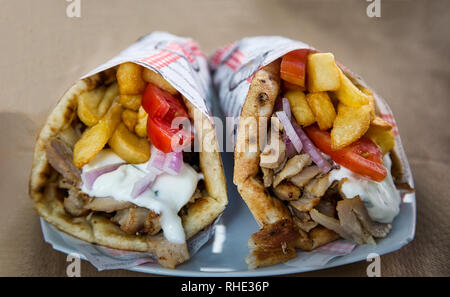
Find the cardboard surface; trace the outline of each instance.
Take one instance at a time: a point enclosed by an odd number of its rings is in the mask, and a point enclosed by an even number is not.
[[[387,100],[395,115],[404,146],[415,178],[417,205],[417,224],[416,237],[410,244],[398,251],[381,257],[381,271],[383,276],[413,276],[450,275],[450,196],[450,130],[446,127],[450,103],[448,99],[450,74],[450,41],[447,30],[450,24],[449,1],[381,1],[381,18],[370,18],[365,14],[369,2],[356,0],[258,1],[219,0],[151,1],[81,0],[81,18],[69,18],[66,14],[67,2],[63,0],[43,1],[21,0],[17,1],[0,1],[0,34],[2,38],[2,54],[0,58],[0,190],[0,276],[14,275],[31,276],[66,276],[67,256],[52,249],[43,239],[38,216],[33,209],[27,193],[27,186],[34,140],[46,117],[64,91],[79,77],[116,54],[141,36],[154,30],[165,30],[175,34],[193,37],[209,55],[218,47],[245,36],[260,35],[282,35],[308,43],[323,51],[332,51],[338,60],[363,77],[368,84]],[[301,274],[301,276],[366,276],[367,261],[325,270]],[[99,272],[91,265],[83,260],[81,267],[81,276],[130,276],[143,274],[120,270]]]

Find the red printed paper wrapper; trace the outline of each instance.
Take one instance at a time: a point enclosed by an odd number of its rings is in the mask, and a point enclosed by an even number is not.
[[[202,53],[197,43],[190,39],[180,37],[164,32],[155,32],[141,38],[136,42],[113,58],[85,75],[81,79],[86,78],[125,62],[133,62],[154,71],[159,74],[165,79],[196,107],[204,114],[210,117],[211,80],[206,56]],[[146,263],[157,263],[152,255],[148,253],[124,251],[112,249],[82,241],[56,229],[55,227],[41,219],[42,228],[45,240],[58,250],[68,253],[74,250],[100,270],[109,269],[120,269],[131,268]],[[191,257],[213,236],[215,224],[219,221],[220,215],[212,224],[187,241],[188,249]]]
[[[256,71],[267,65],[287,53],[297,49],[316,49],[305,43],[278,36],[260,36],[245,38],[218,49],[211,57],[210,66],[213,72],[213,84],[218,94],[221,108],[226,116],[235,118],[237,124],[253,77]],[[400,182],[408,184],[412,188],[414,187],[413,178],[407,158],[403,148],[397,126],[391,110],[386,101],[375,92],[357,75],[353,73],[343,65],[339,64],[342,70],[351,75],[363,86],[373,91],[376,103],[377,113],[385,120],[394,125],[395,143],[395,152],[399,157],[402,167],[402,174]],[[339,239],[311,252],[299,252],[297,257],[285,264],[291,266],[323,266],[335,257],[349,254],[355,249],[355,244]],[[415,209],[415,194],[401,191],[402,203],[411,203]],[[413,234],[406,240],[412,240]],[[414,220],[413,226],[415,226],[415,216],[411,219]],[[402,245],[407,244],[403,241]]]

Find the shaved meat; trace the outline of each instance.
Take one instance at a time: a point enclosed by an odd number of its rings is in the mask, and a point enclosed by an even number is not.
[[[315,207],[319,212],[324,214],[330,217],[335,217],[336,213],[336,204],[331,201],[323,199],[321,199],[321,201]]]
[[[302,212],[305,212],[310,211],[319,203],[321,198],[319,197],[314,197],[307,195],[304,194],[300,199],[292,201],[289,202],[291,206]]]
[[[366,243],[371,244],[375,244],[374,239],[368,231],[364,229],[355,213],[353,211],[351,206],[348,202],[353,199],[345,199],[338,202],[337,207],[338,215],[341,226],[346,230],[346,232],[350,234],[355,242],[359,244],[364,244]]]
[[[333,241],[339,238],[341,236],[335,232],[322,226],[318,226],[312,230],[309,234],[309,236],[313,242],[312,249],[314,249],[328,243]]]
[[[262,167],[261,168],[263,175],[263,179],[264,187],[268,188],[269,187],[272,185],[273,181],[274,172],[273,169],[270,169]]]
[[[293,208],[290,204],[288,207],[292,214],[303,222],[306,222],[311,220],[311,218],[308,212],[304,211],[300,211],[294,207]]]
[[[140,231],[144,228],[144,224],[149,210],[144,208],[138,207],[131,207],[131,208],[120,210],[116,214],[111,220],[116,223],[120,225],[121,230],[128,234],[135,234]]]
[[[288,201],[295,200],[299,199],[300,195],[300,189],[294,185],[290,183],[281,183],[273,189],[273,194],[274,192],[275,196],[282,200]]]
[[[63,201],[64,208],[67,212],[73,216],[77,217],[86,215],[89,211],[90,210],[85,209],[84,206],[89,199],[89,196],[81,192],[75,188],[71,188],[68,192],[68,197],[64,198],[64,203]]]
[[[284,141],[282,137],[282,126],[278,118],[272,116],[271,123],[271,129],[269,133],[269,142],[264,148],[260,155],[260,167],[268,168],[273,169],[278,168],[284,161],[286,157],[286,146]]]
[[[317,197],[322,197],[325,193],[332,183],[329,181],[328,174],[322,176],[314,178],[311,182],[310,181],[304,189],[304,190],[312,196]]]
[[[310,231],[318,225],[318,223],[312,220],[307,221],[303,221],[296,217],[294,217],[293,220],[295,225],[302,230],[306,232],[308,232]]]
[[[144,223],[144,232],[149,234],[150,235],[155,235],[161,230],[160,219],[160,214],[158,214],[154,212],[151,210],[149,210]]]
[[[305,168],[299,173],[289,178],[289,181],[300,188],[305,186],[309,183],[308,182],[321,173],[322,173],[321,169],[318,166],[314,165]]]
[[[277,174],[276,175],[273,182],[273,186],[275,187],[279,184],[285,179],[289,178],[301,172],[305,166],[306,166],[312,163],[310,156],[307,154],[299,154],[301,155],[296,155],[287,161],[286,164],[282,170]]]
[[[325,215],[320,213],[318,210],[314,209],[313,208],[310,212],[311,218],[318,223],[328,229],[332,230],[337,233],[342,237],[349,240],[353,240],[353,238],[349,232],[344,229],[340,224],[339,220],[336,219]]]
[[[131,202],[114,200],[116,199],[110,197],[107,197],[103,198],[93,198],[90,202],[85,205],[85,208],[95,211],[100,211],[109,213],[120,210],[126,209],[132,207],[133,205]]]
[[[248,244],[251,253],[246,257],[246,261],[249,267],[253,268],[272,265],[280,262],[284,262],[296,256],[295,247],[301,238],[301,234],[296,229],[290,220],[281,220],[272,224],[268,224],[263,226],[260,231],[252,235]]]
[[[157,257],[159,263],[164,267],[173,269],[177,265],[186,261],[189,259],[189,254],[188,249],[186,243],[180,244],[170,243],[162,234],[160,235],[152,236],[147,240],[149,247],[150,252]]]
[[[67,180],[74,185],[79,185],[81,182],[81,173],[79,169],[73,164],[73,153],[71,148],[62,140],[56,137],[51,137],[48,141],[46,145],[46,154],[49,164],[60,174]]]
[[[385,237],[389,232],[391,228],[391,224],[379,223],[372,220],[369,215],[363,203],[358,196],[351,199],[345,199],[339,202],[338,203],[337,209],[341,222],[353,221],[353,216],[358,219],[362,226],[362,228],[373,236],[379,238]],[[347,218],[351,216],[351,219]]]

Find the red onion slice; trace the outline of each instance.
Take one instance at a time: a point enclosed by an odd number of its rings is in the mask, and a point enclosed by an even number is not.
[[[176,175],[180,173],[183,162],[183,156],[182,152],[174,152],[166,154],[166,159],[164,164],[163,171],[167,173],[172,175]]]
[[[164,154],[164,153],[153,146],[152,147],[150,160],[148,162],[147,169],[149,169],[153,168],[158,170],[162,172],[163,171],[166,158],[166,154]]]
[[[292,125],[301,140],[303,144],[303,149],[308,153],[315,164],[320,168],[323,173],[328,173],[331,169],[331,164],[322,156],[322,152],[318,150],[306,134],[298,124],[293,121]]]
[[[303,147],[303,145],[299,137],[293,127],[291,122],[288,117],[284,111],[277,111],[276,114],[278,118],[281,122],[287,135],[287,136],[290,140],[298,153],[300,153]]]
[[[285,136],[284,138],[286,147],[286,155],[288,159],[289,159],[295,155],[297,154],[297,152],[294,146],[289,138]]]
[[[275,102],[274,105],[273,113],[274,112],[275,112],[283,110],[283,107],[282,98],[278,97]]]
[[[151,169],[150,170],[144,177],[139,180],[134,184],[132,189],[131,196],[134,199],[141,195],[142,193],[146,191],[149,186],[151,186],[159,174],[158,172]]]
[[[290,121],[292,117],[291,112],[290,104],[287,98],[282,98],[282,102],[283,110],[286,114],[289,119]]]
[[[105,166],[98,168],[85,172],[82,173],[81,177],[83,184],[88,188],[86,189],[92,190],[93,185],[97,178],[103,174],[111,172],[115,170],[119,167],[125,163],[117,163],[119,164],[114,164]]]

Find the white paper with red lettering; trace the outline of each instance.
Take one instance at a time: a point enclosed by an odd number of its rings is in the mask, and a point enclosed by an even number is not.
[[[293,50],[300,49],[316,49],[305,43],[278,36],[260,36],[245,38],[218,49],[212,56],[210,60],[210,66],[213,71],[213,84],[218,94],[221,107],[226,116],[234,117],[237,123],[254,74],[258,70]],[[311,252],[299,252],[296,258],[286,263],[286,265],[302,267],[311,266],[323,266],[336,257],[349,254],[355,249],[355,244],[347,241],[335,241]],[[413,179],[409,164],[406,157],[392,112],[385,100],[373,92],[377,107],[377,111],[380,116],[394,126],[395,142],[395,150],[399,157],[404,170],[401,182],[406,183],[414,187]],[[402,203],[409,203],[416,198],[411,192],[401,192]],[[339,64],[343,70],[352,74],[360,84],[372,90],[359,76]],[[339,252],[333,251],[336,246],[340,246]]]
[[[164,78],[175,88],[199,109],[204,113],[209,115],[211,90],[211,81],[209,72],[207,59],[196,42],[191,39],[179,37],[166,32],[155,32],[143,37],[113,58],[82,77],[85,78],[107,69],[114,67],[125,62],[132,62],[139,64],[156,72]]]
[[[193,40],[176,36],[165,32],[155,32],[140,39],[136,42],[113,58],[82,77],[85,78],[125,62],[135,62],[160,74],[195,106],[206,115],[210,117],[211,95],[211,82],[207,59],[198,46]],[[50,224],[41,219],[41,225],[45,240],[52,245],[54,249],[68,253],[73,252],[79,253],[99,270],[131,268],[144,263],[156,263],[152,254],[117,250],[96,245],[77,239],[58,230]],[[214,226],[219,221],[219,216],[212,225],[206,228],[187,241],[189,252],[192,257],[214,234]]]

